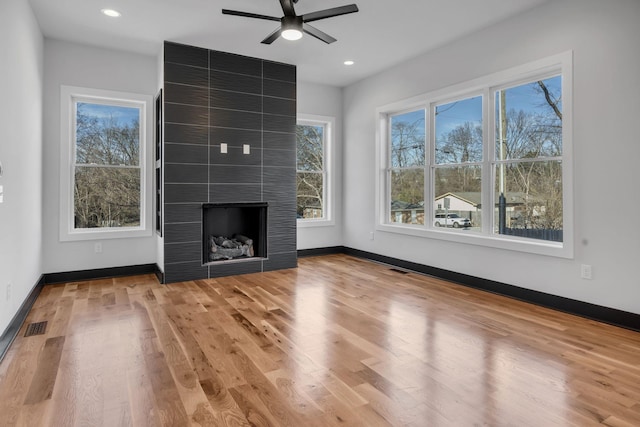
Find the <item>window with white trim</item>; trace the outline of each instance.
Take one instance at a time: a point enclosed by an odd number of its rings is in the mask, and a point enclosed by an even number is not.
[[[378,109],[380,124],[378,133],[380,174],[378,184],[379,229],[388,231],[565,257],[572,257],[571,130],[571,52],[400,102]]]
[[[297,163],[296,184],[297,216],[299,225],[326,225],[332,223],[331,205],[332,187],[332,182],[330,174],[331,162],[331,143],[334,119],[330,117],[299,115],[296,130],[297,152],[296,150]]]
[[[149,168],[148,149],[150,132],[148,132],[151,96],[63,86],[61,92],[62,129],[61,134],[61,203],[60,234],[61,240],[79,240],[99,238],[131,237],[151,234],[150,201],[149,193],[151,181],[147,175]]]

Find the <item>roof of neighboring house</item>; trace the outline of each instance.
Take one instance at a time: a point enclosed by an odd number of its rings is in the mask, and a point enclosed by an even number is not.
[[[402,201],[395,200],[391,202],[391,211],[415,210],[424,210],[424,201],[422,201],[418,203],[410,203]]]
[[[481,204],[481,192],[458,192],[456,193],[448,192],[440,196],[436,197],[436,201],[443,199],[447,197],[453,197],[463,201],[478,208]]]
[[[436,201],[440,200],[446,197],[454,197],[476,207],[481,207],[481,192],[448,192],[435,198]],[[532,201],[539,201],[539,198],[522,192],[507,192],[505,196],[507,205],[520,205],[525,204],[526,200]]]

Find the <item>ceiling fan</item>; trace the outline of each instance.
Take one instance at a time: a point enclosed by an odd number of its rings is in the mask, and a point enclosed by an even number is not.
[[[304,32],[328,44],[335,42],[336,39],[316,28],[308,24],[310,22],[356,12],[358,12],[358,7],[354,4],[327,9],[302,15],[296,15],[294,5],[299,0],[279,0],[285,16],[280,18],[246,12],[225,9],[221,9],[223,14],[275,21],[280,21],[280,27],[266,37],[262,42],[264,44],[271,44],[280,36],[289,40],[296,40],[302,37],[302,33]]]

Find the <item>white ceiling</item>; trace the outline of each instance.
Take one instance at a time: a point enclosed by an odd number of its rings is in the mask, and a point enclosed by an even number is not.
[[[339,40],[330,46],[308,35],[294,42],[280,38],[271,45],[264,45],[259,42],[279,26],[277,22],[222,15],[220,10],[225,8],[279,17],[283,14],[278,0],[29,0],[45,37],[153,55],[158,55],[165,40],[293,64],[298,66],[298,80],[344,86],[385,69],[398,63],[551,0],[300,0],[295,6],[297,15],[356,2],[361,12],[314,22],[314,26]],[[112,8],[122,12],[122,17],[115,19],[106,17],[99,12],[103,8]],[[355,65],[347,67],[342,64],[347,59],[355,60]]]

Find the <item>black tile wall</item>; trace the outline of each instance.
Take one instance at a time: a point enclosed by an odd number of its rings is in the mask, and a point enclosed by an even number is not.
[[[296,82],[296,67],[285,64],[267,61],[263,61],[263,79],[269,79],[278,80],[286,82]]]
[[[263,199],[262,184],[211,184],[209,187],[209,200],[222,200],[226,203],[247,202],[261,202]]]
[[[243,144],[249,144],[252,148],[254,147],[261,148],[264,133],[260,130],[247,130],[237,129],[217,128],[209,128],[209,138],[211,146],[218,146],[222,143],[227,143],[229,147],[237,147],[241,148]]]
[[[263,152],[263,156],[264,166],[270,166],[287,167],[293,164],[296,165],[296,150],[284,150],[264,149]]]
[[[164,183],[164,198],[165,206],[169,203],[192,203],[196,202],[203,203],[208,203],[208,184],[180,184]]]
[[[209,143],[209,128],[206,126],[195,126],[176,123],[167,123],[165,120],[164,127],[164,142],[196,144],[201,144],[207,146]]]
[[[279,115],[263,114],[263,130],[273,132],[283,132],[293,134],[295,139],[296,123],[296,116],[283,116]]]
[[[215,127],[220,127],[241,129],[250,130],[262,130],[263,122],[263,114],[251,112],[234,110],[230,110],[218,108],[211,108],[209,114],[210,126]]]
[[[210,107],[223,108],[233,110],[242,110],[256,112],[262,112],[262,96],[253,94],[248,94],[215,89],[210,91]]]
[[[209,165],[201,165],[165,163],[165,183],[181,183],[185,184],[190,183],[202,183],[208,181],[208,173]]]
[[[164,149],[165,156],[175,163],[208,164],[209,148],[207,145],[201,145],[179,144],[165,142]]]
[[[211,69],[229,72],[256,76],[262,78],[262,60],[224,52],[214,51],[209,51]]]
[[[260,95],[262,95],[262,79],[258,77],[248,76],[233,73],[214,71],[216,70],[211,70],[209,75],[210,81],[210,88],[215,89],[237,92],[240,93],[250,93]]]
[[[208,88],[196,86],[191,86],[183,84],[169,83],[165,83],[164,90],[164,101],[166,102],[202,106],[209,107]]]
[[[263,99],[263,112],[269,114],[273,114],[291,116],[296,117],[296,101],[291,99],[287,99],[271,97],[266,97],[266,95]]]
[[[262,166],[231,165],[210,165],[210,184],[260,184],[262,181]]]
[[[165,43],[164,48],[164,59],[165,63],[174,63],[183,64],[201,67],[208,67],[209,59],[209,52],[207,49],[175,43]]]
[[[258,148],[250,148],[250,154],[244,154],[242,148],[243,147],[227,146],[227,153],[221,153],[220,146],[218,145],[212,145],[210,152],[210,165],[237,165],[258,166],[262,166],[262,150]]]
[[[193,125],[207,126],[209,123],[209,110],[207,107],[179,104],[174,104],[165,102],[164,109],[164,118],[165,122]]]
[[[202,87],[209,87],[209,73],[207,68],[200,68],[189,66],[172,63],[165,63],[164,71],[165,75],[165,83],[169,82]]]
[[[201,222],[198,221],[190,223],[168,224],[165,225],[165,239],[168,239],[172,241],[201,241]]]
[[[165,206],[165,229],[168,224],[174,223],[191,222],[198,222],[200,225],[202,218],[202,211],[200,203],[184,203],[180,204],[168,203]],[[174,241],[173,239],[169,241]]]
[[[296,72],[295,66],[173,43],[165,41],[164,54],[164,221],[165,279],[166,283],[295,267],[297,263],[296,240],[295,172]],[[255,259],[242,262],[202,264],[202,203],[263,202],[269,202],[267,233],[268,253],[266,259]],[[250,154],[243,154],[244,144],[250,145]],[[221,143],[227,144],[227,153],[221,153]]]
[[[291,99],[296,99],[296,84],[277,80],[263,79],[263,95],[267,96],[276,97],[286,98]]]

